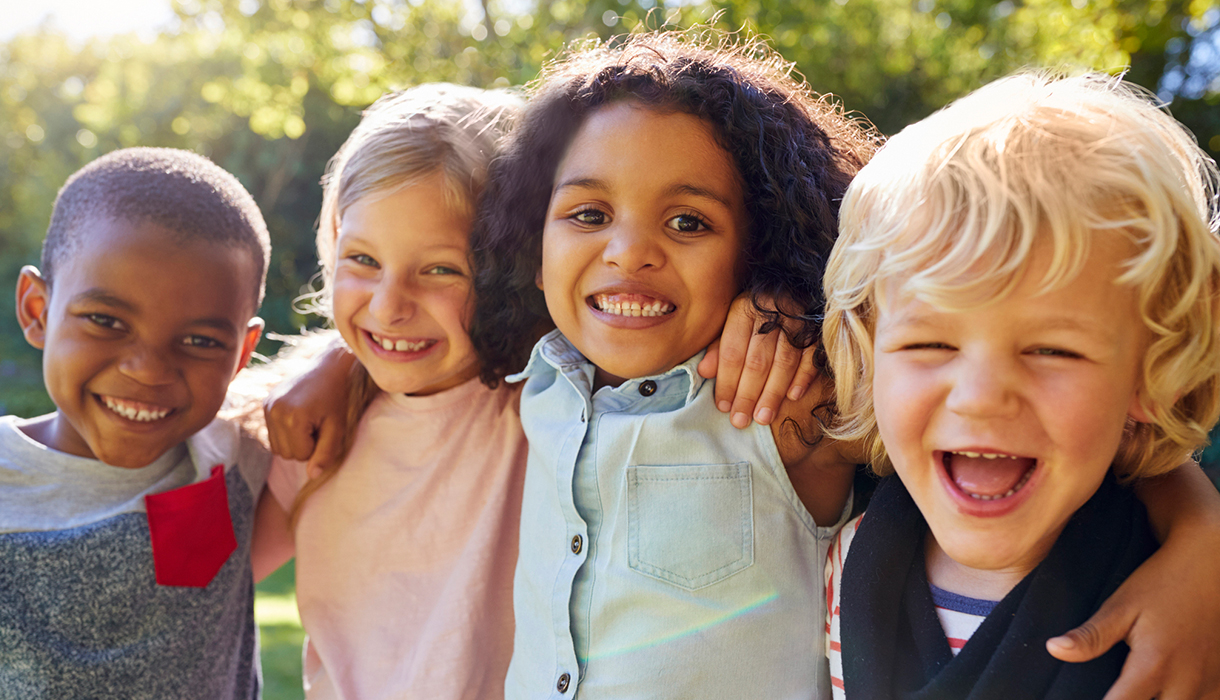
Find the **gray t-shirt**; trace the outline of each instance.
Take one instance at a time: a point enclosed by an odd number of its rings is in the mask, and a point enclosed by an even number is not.
[[[0,700],[50,698],[258,699],[261,683],[253,615],[253,585],[249,559],[254,507],[264,482],[269,459],[258,443],[219,419],[145,468],[121,469],[46,448],[21,432],[14,417],[0,417]],[[224,466],[210,485],[222,488],[236,546],[204,585],[180,586],[159,584],[144,497],[195,488],[211,476],[214,465]]]

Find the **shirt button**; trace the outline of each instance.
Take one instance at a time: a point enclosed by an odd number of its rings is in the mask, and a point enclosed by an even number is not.
[[[558,679],[556,686],[557,690],[561,693],[565,693],[569,686],[570,682],[570,675],[567,673],[563,673]]]
[[[646,380],[639,385],[639,393],[643,396],[647,397],[653,395],[657,388],[656,382],[652,380]]]
[[[578,534],[573,537],[571,541],[571,551],[575,554],[579,554],[582,550],[582,543],[583,545],[582,537]]]

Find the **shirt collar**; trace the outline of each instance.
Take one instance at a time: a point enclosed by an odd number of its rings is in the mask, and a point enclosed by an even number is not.
[[[535,344],[525,370],[507,377],[505,381],[514,383],[548,372],[566,373],[573,370],[587,370],[591,377],[592,365],[557,328],[547,334]],[[697,371],[697,366],[706,352],[702,350],[684,362],[658,375],[628,379],[614,390],[638,395],[640,385],[649,380],[657,385],[670,384],[675,381],[681,382],[686,391],[684,405],[688,405],[694,398],[706,380]]]

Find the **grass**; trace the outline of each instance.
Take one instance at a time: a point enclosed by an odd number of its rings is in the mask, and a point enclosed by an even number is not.
[[[300,700],[303,696],[301,677],[302,660],[301,653],[304,635],[296,607],[294,562],[290,562],[256,586],[255,616],[260,632],[261,657],[264,685],[263,700]]]

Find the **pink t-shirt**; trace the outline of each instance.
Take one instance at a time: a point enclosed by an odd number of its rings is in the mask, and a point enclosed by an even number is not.
[[[295,533],[297,599],[303,625],[308,635],[304,663],[305,692],[310,700],[341,698],[372,700],[383,698],[472,699],[501,698],[513,640],[512,583],[517,554],[520,511],[527,447],[519,417],[519,389],[510,386],[490,391],[476,379],[429,397],[382,394],[373,401],[359,425],[351,452],[337,474],[305,501]],[[275,459],[268,484],[279,503],[288,511],[305,477],[304,463]]]

